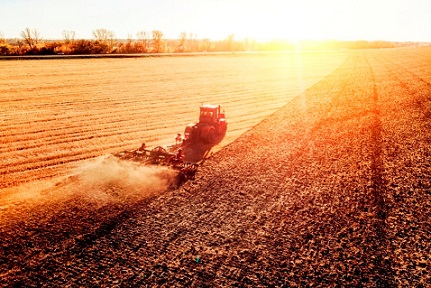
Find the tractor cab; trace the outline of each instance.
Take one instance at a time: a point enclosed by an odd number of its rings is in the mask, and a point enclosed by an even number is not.
[[[205,104],[200,107],[200,112],[199,123],[209,123],[209,124],[213,123],[217,123],[220,118],[220,105],[213,105]]]
[[[199,141],[203,141],[205,143],[214,143],[216,138],[221,139],[220,137],[223,137],[226,132],[227,128],[227,123],[225,117],[225,113],[221,111],[220,105],[203,104],[200,108],[199,123],[192,123],[186,126],[184,134],[184,142],[189,143],[195,143]]]

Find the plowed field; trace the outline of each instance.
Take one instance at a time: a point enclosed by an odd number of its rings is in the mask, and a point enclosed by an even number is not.
[[[0,141],[0,188],[14,186],[33,180],[62,175],[79,161],[140,146],[141,142],[146,142],[148,146],[172,144],[177,133],[182,133],[186,125],[198,120],[199,106],[203,103],[221,104],[227,115],[229,123],[229,133],[222,146],[229,142],[288,102],[292,98],[320,80],[335,69],[344,59],[345,53],[287,53],[282,55],[268,55],[165,57],[126,59],[80,59],[17,61],[1,61],[0,92],[0,122],[2,134]]]
[[[44,128],[36,129],[61,101],[47,90],[34,88],[16,102],[3,96],[4,84],[0,86],[5,116],[2,125],[8,136],[3,137],[1,149],[13,148],[4,152],[13,162],[3,164],[2,176],[10,187],[16,179],[36,180],[38,169],[64,174],[66,170],[51,163],[47,155],[74,163],[81,157],[87,159],[107,153],[111,150],[136,147],[143,138],[150,138],[151,143],[162,142],[183,126],[182,120],[195,121],[197,105],[184,100],[189,98],[205,102],[225,103],[229,122],[228,137],[216,153],[206,160],[198,171],[196,179],[173,191],[165,191],[162,171],[99,159],[77,164],[73,175],[37,191],[29,184],[6,189],[0,199],[0,275],[3,286],[108,286],[112,287],[163,286],[217,287],[222,286],[283,286],[424,287],[431,283],[431,160],[431,48],[411,48],[334,53],[291,55],[276,61],[278,56],[240,56],[199,58],[200,64],[195,63],[196,58],[170,58],[150,59],[164,67],[157,79],[167,78],[157,91],[169,97],[175,92],[195,88],[195,94],[163,100],[154,94],[154,110],[170,107],[160,122],[166,133],[153,126],[149,135],[141,129],[148,107],[127,91],[137,91],[143,80],[120,85],[132,76],[107,77],[106,70],[120,63],[138,72],[146,59],[108,60],[91,60],[88,75],[83,67],[85,62],[61,62],[65,75],[72,64],[82,67],[75,70],[107,88],[94,96],[92,83],[85,94],[74,92],[83,78],[67,88],[54,85],[53,91],[75,95],[64,107],[89,102],[80,109],[61,110],[57,117],[69,117],[63,128],[52,123],[45,139]],[[190,74],[181,75],[185,83],[176,82],[172,66],[179,61]],[[80,143],[76,148],[77,159],[61,149],[74,142]],[[48,161],[46,166],[34,168],[32,153]],[[8,94],[25,88],[19,80],[15,88],[6,88]],[[201,81],[208,70],[221,76]],[[66,141],[68,136],[60,131],[69,131],[78,141]],[[96,62],[107,66],[95,75]],[[260,114],[261,118],[246,120],[253,114]],[[124,132],[123,136],[114,133],[115,128]],[[291,72],[288,63],[293,67],[303,67]],[[29,95],[40,95],[26,102]],[[25,133],[25,122],[32,129]],[[243,65],[228,66],[232,61]],[[29,61],[25,66],[40,65]],[[106,118],[119,120],[104,123]],[[54,152],[51,146],[57,146],[60,151]],[[0,64],[12,67],[12,62]],[[43,172],[49,178],[54,174]]]

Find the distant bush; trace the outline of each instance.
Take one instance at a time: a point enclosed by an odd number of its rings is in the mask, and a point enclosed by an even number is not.
[[[92,52],[92,41],[88,40],[79,40],[75,42],[75,43],[72,47],[73,54],[91,54]]]
[[[13,54],[11,53],[13,49],[12,49],[11,45],[10,45],[6,43],[2,43],[1,45],[0,43],[0,55],[5,56]]]
[[[92,53],[90,54],[105,54],[110,52],[109,45],[103,42],[97,41],[93,42],[92,43]]]

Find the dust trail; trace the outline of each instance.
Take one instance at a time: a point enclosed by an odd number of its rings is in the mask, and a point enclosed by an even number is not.
[[[63,209],[72,209],[73,205],[90,207],[90,209],[97,209],[110,204],[131,204],[166,191],[172,183],[176,173],[167,167],[155,166],[145,166],[119,160],[110,156],[103,156],[83,163],[64,178],[52,182],[30,183],[0,196],[0,224],[12,223],[17,220],[22,221],[31,216],[52,214]]]
[[[163,191],[169,187],[170,181],[174,176],[173,171],[166,167],[154,166],[145,166],[125,161],[120,161],[112,157],[99,157],[92,161],[82,165],[75,170],[72,177],[73,182],[77,185],[73,185],[73,194],[79,195],[92,202],[105,201],[115,202],[120,201],[136,201]]]

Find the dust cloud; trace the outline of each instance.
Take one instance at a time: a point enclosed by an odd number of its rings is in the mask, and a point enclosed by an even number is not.
[[[162,192],[167,190],[175,177],[175,172],[166,167],[160,166],[147,166],[127,161],[122,161],[112,157],[100,157],[78,167],[70,178],[74,185],[72,185],[73,194],[81,196],[88,201],[114,202],[119,201],[136,201]]]
[[[159,166],[146,166],[126,161],[121,161],[112,156],[103,156],[85,162],[77,167],[68,175],[60,179],[29,183],[0,194],[0,223],[10,222],[16,220],[21,220],[39,214],[53,214],[57,211],[70,209],[74,206],[85,207],[96,210],[107,205],[116,204],[130,204],[164,192],[172,185],[176,174],[171,168]]]

